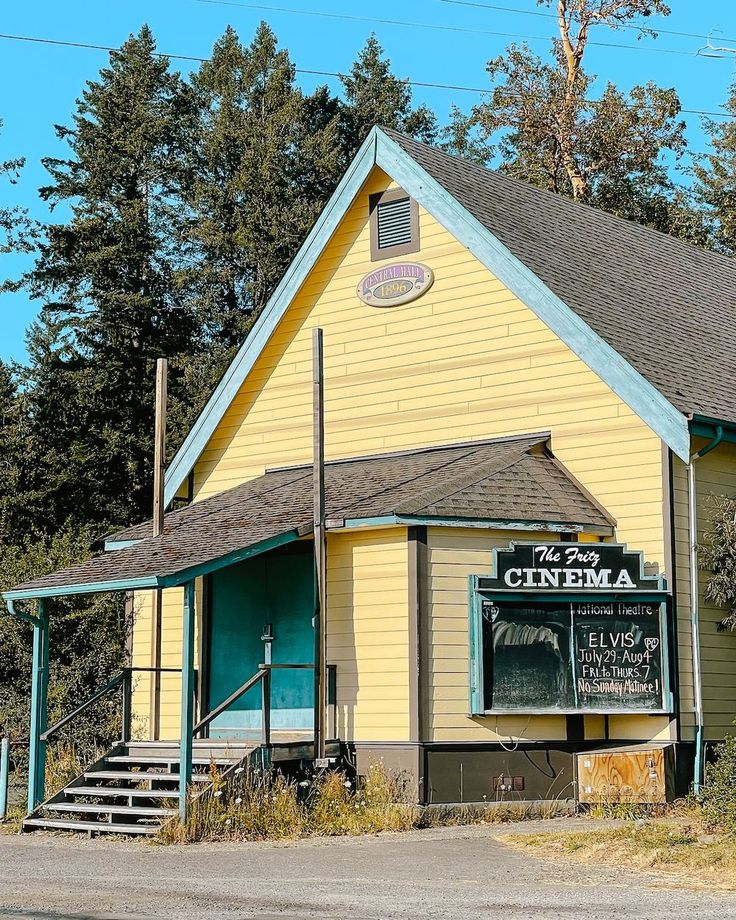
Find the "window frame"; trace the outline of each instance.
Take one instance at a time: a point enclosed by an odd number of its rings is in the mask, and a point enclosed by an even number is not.
[[[370,252],[372,261],[379,261],[420,251],[419,215],[417,201],[402,188],[394,188],[382,192],[371,194],[369,200]],[[410,226],[411,238],[409,242],[388,247],[379,248],[378,221],[378,205],[388,203],[403,199],[408,199],[410,203]]]
[[[537,602],[599,601],[603,603],[622,600],[621,595],[610,593],[576,595],[559,593],[505,592],[479,590],[478,581],[479,576],[469,576],[469,716],[474,717],[509,715],[622,715],[674,716],[675,702],[672,684],[673,664],[670,648],[672,616],[670,612],[671,598],[662,592],[627,592],[625,600],[655,603],[659,606],[659,622],[662,647],[662,697],[663,709],[618,709],[582,707],[574,708],[551,708],[521,707],[510,709],[484,709],[485,677],[483,655],[483,625],[482,604],[484,600],[507,600],[514,599]]]

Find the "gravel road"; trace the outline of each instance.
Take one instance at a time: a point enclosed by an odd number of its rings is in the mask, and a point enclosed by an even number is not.
[[[565,920],[619,920],[669,920],[736,917],[736,894],[679,889],[674,879],[622,869],[608,869],[542,860],[508,848],[496,839],[498,834],[531,832],[541,826],[529,823],[494,827],[449,828],[378,837],[308,840],[286,845],[262,844],[211,844],[183,847],[160,847],[143,842],[33,835],[0,837],[0,918],[33,918],[37,920],[195,920],[257,918],[261,920],[347,920],[458,920]],[[568,828],[571,819],[543,823],[544,830]]]

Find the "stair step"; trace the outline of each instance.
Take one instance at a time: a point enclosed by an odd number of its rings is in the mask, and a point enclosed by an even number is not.
[[[174,764],[179,765],[181,759],[177,756],[157,756],[117,755],[104,758],[109,763],[157,764]],[[240,758],[229,758],[192,758],[192,765],[210,766],[213,762],[218,766],[229,766],[234,763],[238,762]]]
[[[106,770],[84,772],[85,779],[109,779],[132,780],[142,781],[149,780],[172,782],[178,783],[180,779],[179,774],[169,773],[160,773],[144,771]],[[208,774],[195,774],[192,775],[192,782],[203,782],[208,783],[211,781]]]
[[[82,785],[64,789],[64,794],[68,796],[80,796],[105,798],[110,797],[154,798],[163,799],[178,799],[178,790],[161,790],[127,789],[109,786],[90,786]]]
[[[75,802],[69,803],[58,802],[45,805],[46,812],[57,811],[80,813],[109,814],[121,814],[140,817],[168,817],[176,814],[176,809],[151,806],[133,806],[109,804],[92,804]]]
[[[159,827],[154,825],[113,823],[75,820],[71,819],[38,817],[25,819],[23,823],[23,827],[32,827],[42,829],[55,829],[84,832],[91,831],[95,832],[132,835],[152,835],[158,832]]]

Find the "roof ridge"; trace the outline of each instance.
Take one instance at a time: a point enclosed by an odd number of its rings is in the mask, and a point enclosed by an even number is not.
[[[491,445],[509,443],[522,440],[530,440],[537,443],[549,440],[552,434],[548,429],[544,431],[506,435],[476,440],[453,442],[445,444],[435,444],[424,447],[414,448],[405,448],[394,451],[360,455],[355,457],[337,458],[325,462],[325,467],[359,462],[369,460],[391,459],[423,453],[437,452],[445,450],[467,448],[473,448]],[[265,474],[312,468],[311,462],[280,467],[270,467],[265,469]]]

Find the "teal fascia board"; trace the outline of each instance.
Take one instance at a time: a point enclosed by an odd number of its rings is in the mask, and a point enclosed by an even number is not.
[[[690,440],[686,418],[654,387],[519,260],[452,196],[397,144],[380,131],[377,136],[376,164],[390,175],[530,309],[565,343],[684,461],[689,459]]]
[[[153,576],[144,577],[67,585],[52,586],[35,589],[2,592],[2,596],[6,601],[36,598],[42,598],[68,596],[97,593],[106,593],[155,588],[159,586],[158,580]]]
[[[374,167],[376,142],[379,132],[374,127],[368,136],[258,319],[171,463],[165,478],[165,505],[169,504],[193,467],[215,429],[266,345],[273,332],[337,228],[340,222]]]
[[[132,540],[127,540],[117,541],[109,540],[105,541],[104,546],[105,551],[114,551],[127,548],[136,545],[142,541],[142,539],[136,539]]]
[[[373,517],[344,519],[340,527],[331,527],[330,531],[353,528],[384,526],[434,526],[521,530],[530,531],[571,532],[583,532],[588,531],[606,535],[613,535],[614,530],[613,526],[607,528],[602,526],[592,527],[588,525],[572,523],[559,524],[561,523],[538,521],[520,521],[473,518],[417,516],[399,514]]]
[[[298,539],[300,535],[296,530],[285,533],[210,561],[164,576],[150,576],[65,586],[61,585],[23,591],[6,591],[1,594],[6,601],[41,598],[162,588],[180,586],[195,578],[236,563]]]
[[[720,441],[731,443],[736,443],[736,423],[695,415],[690,422],[689,428],[692,435],[706,438],[710,440],[715,439],[718,435],[718,429],[721,429],[722,435]]]

